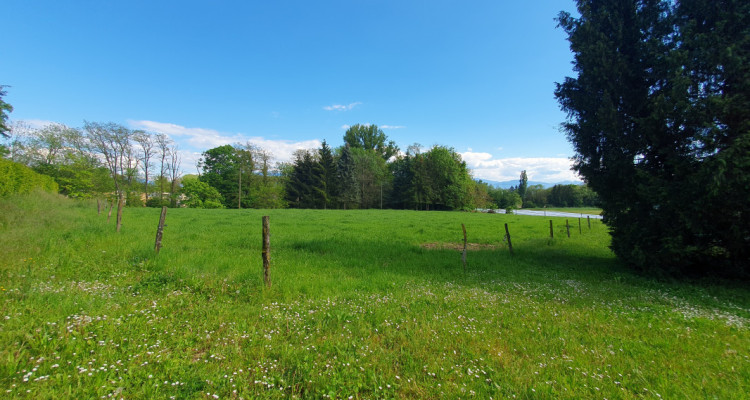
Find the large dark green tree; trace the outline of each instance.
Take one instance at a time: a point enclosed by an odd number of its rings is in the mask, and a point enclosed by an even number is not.
[[[578,0],[578,18],[568,13],[560,13],[559,24],[566,32],[575,57],[574,66],[577,75],[557,85],[555,95],[570,118],[563,126],[576,151],[574,168],[598,194],[605,219],[612,232],[612,248],[621,259],[640,269],[675,274],[695,273],[702,274],[747,275],[750,260],[750,138],[750,3],[744,0],[691,1],[629,0]]]
[[[295,160],[288,172],[288,176],[286,186],[286,195],[289,206],[297,208],[324,208],[326,199],[325,194],[324,169],[317,158],[317,152],[310,150],[297,150],[295,153]]]
[[[356,174],[356,167],[354,157],[350,145],[346,143],[341,149],[341,154],[337,162],[337,176],[338,200],[340,205],[345,209],[350,208],[359,203],[360,197],[360,192]]]
[[[324,210],[325,209],[332,205],[338,193],[337,168],[336,162],[334,158],[332,150],[324,139],[320,149],[318,149],[318,161],[320,165],[319,170],[321,174],[321,186],[318,191],[323,201]]]

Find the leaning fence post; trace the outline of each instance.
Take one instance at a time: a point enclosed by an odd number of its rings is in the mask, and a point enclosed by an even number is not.
[[[506,223],[505,222],[505,227],[506,235],[508,243],[509,249],[510,254],[513,254],[512,242],[511,241],[511,236],[509,232],[508,224]]]
[[[464,270],[465,271],[466,271],[467,265],[467,236],[466,229],[464,224],[462,224],[464,243],[462,255],[462,262]]]
[[[554,238],[553,227],[553,220],[548,221],[550,222],[550,238]]]
[[[570,229],[569,222],[566,218],[566,223],[567,235],[569,239],[570,237]]]
[[[264,278],[264,282],[266,286],[271,287],[270,268],[270,225],[269,216],[262,216],[262,233],[263,237],[262,252],[263,270]]]
[[[163,206],[161,212],[158,226],[156,235],[155,246],[155,252],[158,254],[160,250],[162,241],[163,231],[167,210],[167,206]]]

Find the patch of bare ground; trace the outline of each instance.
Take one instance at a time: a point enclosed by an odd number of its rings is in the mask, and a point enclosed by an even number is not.
[[[463,244],[461,243],[428,242],[430,243],[420,243],[420,247],[430,250],[442,250],[447,249],[459,251],[463,251]],[[467,251],[489,250],[498,248],[501,246],[494,244],[487,244],[471,243],[467,243]]]

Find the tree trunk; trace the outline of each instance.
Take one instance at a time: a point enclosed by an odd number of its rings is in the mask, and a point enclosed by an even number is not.
[[[118,203],[117,215],[116,220],[116,232],[120,232],[121,226],[124,198],[122,192],[119,196]]]

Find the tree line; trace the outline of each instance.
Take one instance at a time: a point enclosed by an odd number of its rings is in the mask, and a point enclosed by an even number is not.
[[[320,148],[296,150],[291,162],[275,163],[272,153],[251,143],[220,146],[204,151],[197,165],[198,174],[182,176],[178,147],[164,134],[129,129],[119,124],[85,122],[83,128],[73,128],[60,124],[52,124],[36,129],[16,124],[7,145],[2,147],[3,156],[54,179],[61,194],[76,198],[104,197],[127,206],[183,206],[199,208],[294,208],[341,209],[390,208],[424,210],[465,210],[477,208],[514,208],[551,206],[572,207],[596,204],[596,196],[587,188],[574,185],[558,185],[550,189],[534,186],[526,187],[526,172],[522,172],[518,187],[507,189],[495,188],[483,182],[473,180],[465,163],[454,149],[437,145],[425,150],[416,143],[403,152],[375,125],[353,125],[346,130],[341,147],[331,148],[325,140]]]
[[[176,204],[180,191],[179,182],[182,174],[180,154],[176,144],[164,134],[155,134],[139,130],[133,130],[115,123],[84,122],[83,128],[73,128],[60,124],[53,123],[37,129],[17,124],[9,130],[9,142],[0,149],[3,157],[31,168],[36,172],[53,178],[62,194],[75,198],[103,197],[118,205],[118,231],[121,219],[122,207],[126,204],[132,206]]]
[[[375,125],[356,124],[348,128],[343,138],[344,144],[334,150],[324,140],[320,148],[296,150],[290,162],[277,164],[275,169],[271,169],[269,153],[251,144],[221,146],[204,152],[200,162],[198,181],[216,189],[218,196],[213,199],[228,208],[256,207],[260,208],[281,207],[324,209],[399,208],[422,210],[456,210],[487,206],[490,200],[487,193],[476,194],[477,185],[473,180],[465,163],[453,149],[437,145],[424,152],[419,145],[413,145],[404,153]]]
[[[480,180],[477,184],[486,186],[486,190],[495,208],[508,209],[558,207],[564,208],[569,207],[599,207],[599,197],[588,185],[565,184],[557,184],[551,187],[547,188],[540,184],[528,186],[523,186],[525,171],[523,171],[518,185],[507,189],[495,188]]]

